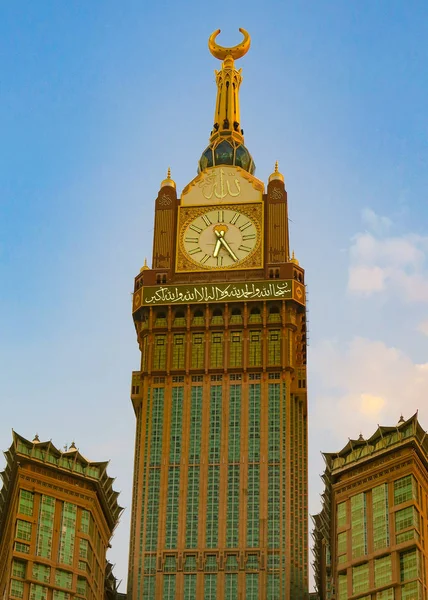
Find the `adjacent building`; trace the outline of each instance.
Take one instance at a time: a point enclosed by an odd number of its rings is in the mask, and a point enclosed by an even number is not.
[[[106,583],[111,577],[110,569],[106,572],[106,553],[109,542],[122,510],[117,502],[118,494],[112,489],[113,479],[107,475],[107,462],[90,462],[73,446],[63,451],[59,450],[50,442],[40,442],[37,436],[30,442],[13,431],[13,442],[6,454],[6,467],[2,474],[3,486],[0,492],[0,597],[16,600],[103,600],[106,592]]]
[[[136,435],[128,589],[128,600],[192,599],[303,600],[308,596],[306,322],[304,271],[289,248],[287,195],[277,164],[266,185],[254,176],[255,162],[245,145],[240,116],[239,89],[243,77],[234,62],[248,51],[251,39],[243,29],[244,42],[230,49],[216,44],[217,31],[209,38],[210,52],[223,63],[216,73],[217,96],[210,140],[198,163],[198,175],[179,194],[169,172],[155,201],[152,267],[145,265],[135,279],[133,315],[141,357],[141,369],[133,373],[131,396],[136,417]]]
[[[395,427],[380,427],[369,439],[350,440],[340,452],[324,454],[326,465],[324,476],[325,487],[322,511],[314,517],[315,527],[314,537],[316,582],[320,600],[424,600],[428,598],[427,575],[428,560],[427,535],[428,513],[428,438],[415,415],[406,422],[402,417]]]

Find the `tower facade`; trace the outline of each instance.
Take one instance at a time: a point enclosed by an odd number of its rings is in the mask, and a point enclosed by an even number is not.
[[[223,62],[216,74],[217,96],[211,141],[200,157],[198,175],[178,194],[169,173],[156,197],[152,268],[144,266],[135,280],[133,315],[141,356],[141,370],[133,373],[131,396],[136,417],[136,438],[128,590],[128,599],[215,599],[278,600],[307,598],[307,411],[306,388],[306,322],[304,272],[289,250],[287,199],[283,177],[276,166],[266,186],[254,176],[255,164],[245,144],[238,105],[242,71],[235,68],[235,60],[247,53],[251,40],[243,29],[244,42],[230,49],[216,44],[217,31],[209,39],[210,52]]]
[[[314,518],[315,524],[314,541],[316,582],[320,600],[425,600],[428,596],[427,568],[428,564],[427,540],[428,498],[428,438],[415,415],[408,420],[401,419],[397,426],[380,428],[368,439],[351,440],[340,452],[324,454],[326,463],[324,500],[322,512]]]
[[[105,600],[105,581],[112,585],[111,565],[106,562],[106,552],[121,511],[117,502],[118,494],[112,488],[113,481],[106,473],[107,463],[88,462],[73,445],[68,451],[62,452],[56,449],[51,442],[40,442],[37,437],[31,442],[13,432],[13,444],[5,454],[7,463],[5,470],[2,474],[3,484],[0,495],[0,597],[21,600]]]

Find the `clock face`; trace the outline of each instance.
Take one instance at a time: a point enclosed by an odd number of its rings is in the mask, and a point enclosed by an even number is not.
[[[253,219],[245,213],[233,208],[217,207],[213,209],[207,209],[191,219],[186,223],[182,232],[182,241],[184,252],[192,263],[204,268],[236,268],[242,265],[254,252],[259,245],[259,229]]]

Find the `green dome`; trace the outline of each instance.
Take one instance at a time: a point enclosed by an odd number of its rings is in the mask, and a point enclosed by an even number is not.
[[[245,146],[232,140],[224,139],[212,144],[206,148],[202,155],[198,165],[198,173],[213,166],[224,165],[238,166],[252,174],[255,172],[255,164],[249,152]]]

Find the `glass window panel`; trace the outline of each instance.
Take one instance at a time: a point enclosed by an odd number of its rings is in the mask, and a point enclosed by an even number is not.
[[[374,569],[375,587],[382,587],[387,584],[392,582],[392,569],[391,556],[390,555],[374,560]]]
[[[367,591],[369,587],[369,567],[368,563],[365,563],[352,568],[352,576],[353,594]]]
[[[367,554],[367,542],[366,519],[366,500],[365,493],[361,493],[351,497],[351,524],[352,554],[352,558],[357,558]]]
[[[417,488],[417,484],[415,479],[413,475],[409,475],[394,481],[394,504],[396,505],[413,499],[416,500],[418,499]]]

